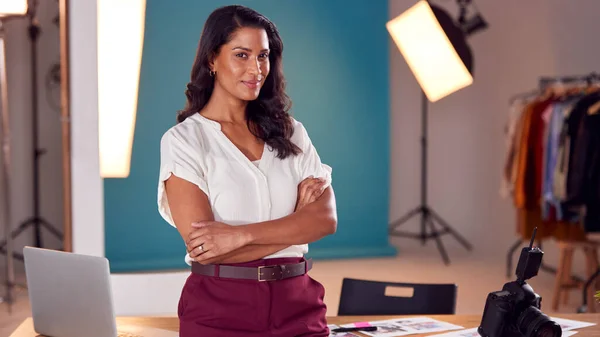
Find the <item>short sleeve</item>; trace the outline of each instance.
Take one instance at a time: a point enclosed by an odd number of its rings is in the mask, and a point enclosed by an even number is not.
[[[327,181],[325,187],[329,187],[332,182],[332,167],[321,162],[321,159],[306,130],[302,123],[295,121],[295,126],[294,136],[297,140],[297,145],[301,148],[302,152],[297,158],[298,169],[302,180],[312,175],[315,177],[323,178]]]
[[[161,216],[171,225],[175,227],[175,224],[172,218],[165,189],[165,182],[172,174],[196,185],[208,196],[208,187],[205,175],[199,160],[199,149],[194,149],[190,144],[186,143],[175,134],[172,129],[163,134],[160,145],[160,165],[157,197],[158,209]]]

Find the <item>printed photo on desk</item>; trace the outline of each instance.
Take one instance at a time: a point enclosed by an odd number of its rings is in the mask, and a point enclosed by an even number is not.
[[[463,329],[464,327],[426,317],[417,317],[413,318],[409,318],[396,320],[393,320],[394,323],[403,327],[412,329],[420,333],[441,332],[441,331],[456,330]]]
[[[401,336],[408,335],[416,333],[415,332],[399,326],[391,324],[382,324],[377,326],[377,330],[373,332],[361,332],[364,334],[369,336],[380,337],[388,337]]]
[[[369,332],[360,332],[368,336],[385,337],[392,337],[399,336],[447,331],[452,330],[463,329],[464,327],[437,320],[427,317],[412,317],[410,318],[385,320],[360,323],[354,323],[343,325],[341,327],[368,326],[376,326],[378,327],[377,331]]]
[[[366,327],[373,326],[377,327],[377,331],[362,331],[360,333],[368,336],[379,337],[392,337],[408,335],[417,333],[417,331],[409,328],[405,328],[401,326],[394,324],[392,320],[385,320],[383,321],[364,322],[358,323],[354,323],[342,325],[342,327]]]
[[[477,332],[477,328],[469,328],[471,329],[467,329],[458,331],[454,331],[446,333],[439,334],[427,336],[430,337],[481,337],[479,333]],[[567,337],[575,335],[578,331],[563,331],[562,333],[562,337]]]

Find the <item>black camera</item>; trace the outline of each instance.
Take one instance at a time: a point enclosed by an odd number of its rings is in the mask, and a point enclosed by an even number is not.
[[[533,244],[537,227],[534,232],[529,246],[522,249],[516,271],[517,280],[506,283],[501,290],[489,293],[487,297],[482,320],[477,332],[484,337],[562,337],[562,331],[560,326],[541,311],[541,298],[525,281],[537,275],[542,262],[543,252],[538,248],[533,248]]]

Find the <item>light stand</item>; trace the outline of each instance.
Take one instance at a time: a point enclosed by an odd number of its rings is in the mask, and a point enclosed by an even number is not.
[[[473,83],[473,59],[471,50],[466,41],[466,36],[487,27],[488,26],[478,13],[475,19],[467,19],[466,7],[470,4],[470,0],[459,1],[461,16],[458,25],[446,11],[426,0],[421,0],[388,23],[386,27],[421,88],[421,114],[422,118],[421,151],[421,204],[408,212],[389,226],[389,235],[419,239],[424,246],[428,239],[435,239],[441,255],[447,266],[450,262],[440,236],[449,233],[468,250],[472,250],[472,245],[454,229],[435,211],[428,205],[427,194],[427,131],[428,103],[437,101]],[[416,234],[400,231],[396,229],[420,213],[420,233]]]
[[[45,153],[45,149],[39,148],[38,139],[38,91],[37,86],[38,82],[37,61],[37,43],[40,32],[40,28],[39,23],[36,17],[37,0],[30,6],[28,14],[29,21],[28,34],[31,44],[31,70],[32,74],[31,79],[32,90],[31,94],[32,104],[32,123],[33,143],[35,148],[33,152],[33,204],[34,208],[33,215],[28,219],[23,222],[2,242],[0,242],[0,253],[8,253],[5,249],[8,242],[8,238],[14,239],[24,232],[28,227],[32,226],[34,231],[34,247],[43,247],[41,233],[41,228],[43,227],[57,238],[62,240],[62,234],[51,224],[40,215],[40,200],[39,175],[40,157]],[[13,252],[13,257],[23,261],[23,255]]]
[[[13,241],[10,235],[11,224],[10,199],[10,172],[11,168],[10,161],[10,133],[8,97],[6,56],[5,47],[5,29],[3,20],[0,17],[0,87],[1,93],[0,100],[2,115],[1,121],[2,139],[2,161],[3,165],[2,170],[2,186],[4,202],[3,207],[3,218],[6,240],[6,249],[8,253],[6,255],[6,282],[5,280],[6,293],[5,298],[0,300],[6,302],[8,306],[9,313],[12,312],[12,305],[13,301],[12,290],[15,285],[15,280],[12,251],[13,253]]]
[[[422,129],[421,142],[421,204],[408,212],[399,219],[390,224],[390,235],[416,239],[420,239],[424,246],[428,239],[434,238],[445,264],[450,263],[447,253],[440,238],[441,235],[450,234],[468,250],[472,250],[471,244],[465,239],[454,229],[434,210],[428,205],[427,196],[427,145],[428,100],[424,92],[421,91],[422,100],[421,101],[421,110],[422,120],[421,125]],[[421,215],[420,222],[420,234],[398,231],[397,228],[419,214]],[[441,229],[439,231],[435,226],[436,222]]]

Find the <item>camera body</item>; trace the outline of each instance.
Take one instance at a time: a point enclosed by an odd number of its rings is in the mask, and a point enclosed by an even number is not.
[[[516,281],[506,283],[501,290],[489,293],[486,302],[481,324],[478,331],[481,336],[488,337],[522,337],[527,335],[520,332],[519,328],[522,323],[527,320],[528,316],[540,312],[541,306],[541,297],[533,291],[530,285],[524,282],[522,284]]]
[[[477,332],[484,337],[522,337],[553,336],[560,337],[562,333],[560,326],[554,322],[547,316],[541,312],[541,305],[542,299],[525,280],[529,279],[537,275],[542,259],[543,253],[538,247],[534,248],[530,246],[522,249],[516,273],[518,280],[505,283],[502,290],[489,293],[487,297],[482,320]]]

